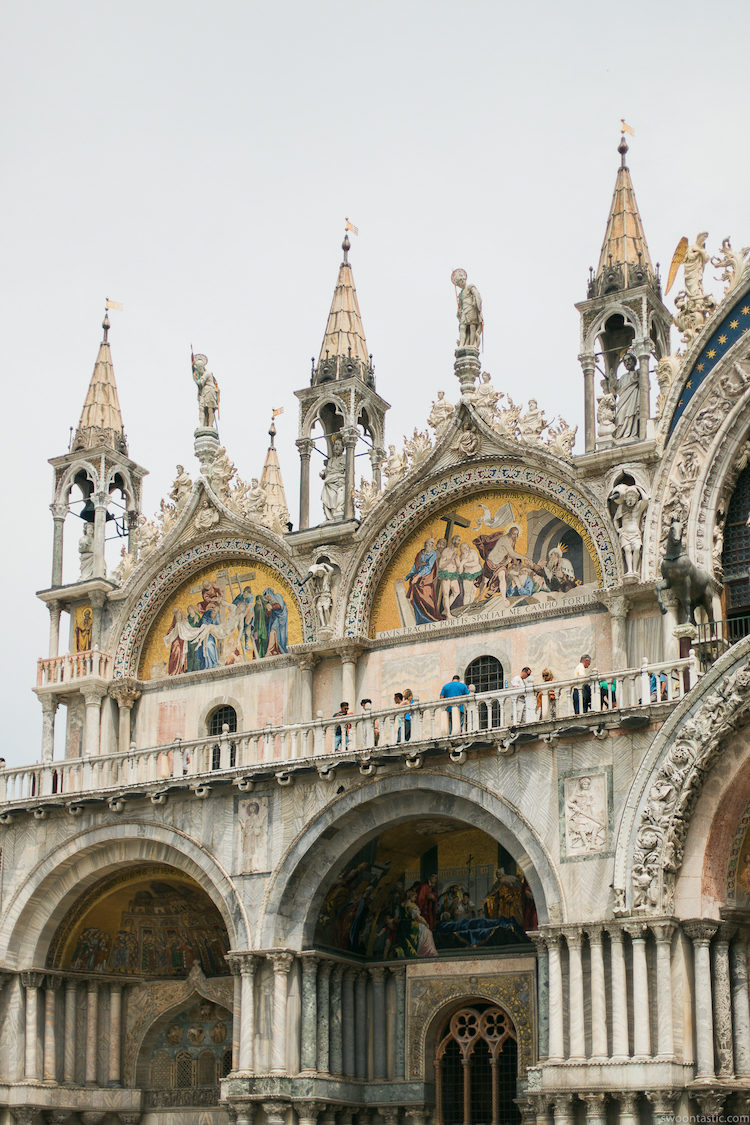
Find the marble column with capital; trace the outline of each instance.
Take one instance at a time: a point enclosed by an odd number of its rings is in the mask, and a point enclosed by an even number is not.
[[[672,923],[656,923],[650,925],[656,941],[656,991],[658,1016],[657,1025],[657,1057],[664,1059],[672,1058],[674,1054],[674,1036],[673,1025],[671,967],[671,943],[675,928]]]
[[[713,971],[714,1041],[718,1078],[727,1079],[734,1077],[733,1027],[729,959],[729,943],[734,934],[735,927],[724,924],[719,928],[713,948]]]
[[[539,1093],[535,1092],[531,1097],[533,1102],[535,1113],[535,1125],[552,1125],[553,1120],[552,1105],[552,1095]]]
[[[67,979],[65,985],[64,1033],[63,1056],[63,1082],[67,1085],[75,1085],[76,1043],[76,1018],[77,996],[77,979]]]
[[[324,1107],[322,1103],[311,1100],[305,1100],[294,1103],[294,1108],[298,1117],[298,1125],[317,1125],[318,1118]]]
[[[738,1078],[750,1078],[750,1004],[748,990],[748,951],[747,942],[744,937],[739,937],[730,946],[730,961],[734,1038],[735,1073]]]
[[[98,1017],[98,982],[90,979],[87,983],[87,1007],[86,1030],[85,1059],[85,1084],[90,1087],[97,1084]]]
[[[324,959],[319,963],[317,979],[317,1071],[326,1074],[330,1071],[330,985],[333,965],[331,961]]]
[[[109,1057],[108,1061],[110,1086],[119,1086],[121,1077],[121,1063],[120,1058],[121,1050],[122,1010],[122,986],[113,982],[110,986],[110,1010]]]
[[[596,447],[595,402],[594,385],[594,375],[596,367],[596,359],[594,353],[585,353],[578,356],[584,375],[584,416],[585,452],[593,452]]]
[[[547,947],[543,935],[538,932],[528,933],[536,948],[537,966],[538,1036],[539,1044],[539,1059],[546,1060],[549,1050],[549,984]]]
[[[627,668],[628,663],[627,654],[627,627],[628,605],[625,597],[619,596],[611,599],[609,606],[609,615],[612,645],[612,671],[619,671]]]
[[[575,1109],[573,1103],[573,1096],[566,1094],[555,1095],[553,1111],[555,1125],[574,1125],[575,1119]]]
[[[100,730],[101,702],[105,691],[103,687],[88,687],[83,693],[85,708],[84,739],[84,755],[91,758],[100,752]]]
[[[302,1008],[300,1053],[301,1073],[312,1074],[317,1071],[317,1035],[318,1031],[317,986],[318,963],[319,959],[316,955],[306,953],[301,955],[302,973],[302,985],[301,1004]]]
[[[346,427],[342,434],[345,450],[345,471],[346,475],[345,486],[344,520],[352,520],[355,516],[354,500],[355,482],[355,448],[359,433],[355,427]]]
[[[310,489],[310,459],[313,446],[313,441],[309,438],[300,438],[296,442],[300,457],[300,503],[299,508],[300,512],[299,523],[300,531],[309,528],[309,515],[310,507],[309,503]]]
[[[395,1069],[394,1076],[397,1079],[405,1077],[405,1011],[406,989],[406,965],[388,967],[389,971],[394,980],[395,992],[394,1031],[394,1065]]]
[[[718,924],[702,921],[683,923],[683,929],[693,944],[694,974],[694,1006],[696,1033],[696,1079],[715,1078],[713,1027],[713,1005],[711,975],[710,948],[711,941],[718,928]]]
[[[545,935],[548,950],[549,986],[549,1061],[561,1061],[564,1057],[563,1004],[562,975],[560,947],[560,936],[556,934]]]
[[[639,1125],[640,1117],[638,1104],[639,1094],[628,1091],[615,1094],[619,1104],[619,1110],[618,1125]]]
[[[627,1007],[627,988],[623,944],[623,935],[619,926],[615,925],[608,930],[610,941],[612,996],[612,1030],[613,1058],[619,1062],[629,1058],[628,1012]]]
[[[254,1068],[255,1014],[255,974],[258,963],[257,957],[249,954],[243,954],[240,959],[240,1005],[238,1059],[238,1068],[244,1072],[252,1072]]]
[[[355,989],[355,1067],[356,1077],[363,1080],[367,1078],[368,1038],[367,999],[367,991],[368,975],[365,969],[356,974]]]
[[[293,954],[285,952],[270,954],[273,967],[274,979],[274,994],[272,1028],[272,1045],[271,1074],[286,1074],[286,1042],[288,977],[293,961]]]
[[[63,585],[63,541],[64,523],[67,507],[62,511],[56,511],[55,506],[51,505],[53,516],[53,541],[51,586],[55,589]]]
[[[343,1007],[342,988],[343,967],[339,964],[331,970],[330,995],[330,1047],[329,1070],[334,1075],[344,1074],[343,1061],[342,1029]]]
[[[56,1033],[56,993],[60,986],[61,978],[48,975],[45,979],[44,1045],[43,1050],[43,1081],[47,1084],[56,1084],[56,1058],[57,1054]]]
[[[59,641],[60,623],[62,607],[60,602],[56,601],[51,601],[47,603],[50,617],[49,644],[49,658],[53,659],[59,655]]]
[[[586,1106],[586,1125],[606,1125],[607,1117],[606,1107],[607,1095],[603,1093],[585,1093],[582,1096]]]
[[[355,970],[345,969],[343,973],[342,998],[342,1015],[343,1035],[342,1070],[344,1075],[348,1077],[355,1077],[355,1024],[354,1001],[354,984]]]
[[[369,970],[370,978],[372,982],[373,1008],[371,1025],[373,1040],[373,1079],[379,1079],[385,1078],[387,1073],[386,1046],[385,967],[374,967]]]
[[[22,971],[21,976],[21,981],[25,991],[25,1036],[24,1079],[31,1081],[39,1081],[40,1077],[39,1068],[38,1036],[38,998],[39,990],[44,981],[44,973],[29,971]]]
[[[597,925],[588,930],[590,958],[591,1018],[591,1047],[592,1061],[602,1061],[608,1057],[605,975],[604,970],[602,928]]]
[[[654,1125],[674,1125],[674,1111],[677,1095],[670,1092],[662,1091],[646,1091],[646,1097],[653,1107],[652,1112]]]
[[[634,1056],[638,1058],[651,1057],[650,1015],[649,994],[646,953],[646,937],[647,929],[644,923],[631,923],[622,927],[631,938],[633,974],[634,1045]]]
[[[569,1057],[572,1061],[585,1059],[585,1039],[582,960],[582,931],[578,926],[565,931],[565,937],[568,950],[569,980]]]
[[[42,743],[41,747],[42,761],[45,763],[53,761],[54,751],[55,723],[55,717],[59,701],[51,695],[43,695],[40,700],[42,709]]]

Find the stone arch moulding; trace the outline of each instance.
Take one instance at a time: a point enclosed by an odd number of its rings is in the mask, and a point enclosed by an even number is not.
[[[199,719],[199,728],[208,731],[208,722],[213,713],[222,707],[227,706],[234,708],[237,718],[237,731],[245,730],[244,725],[243,708],[239,701],[233,696],[224,693],[215,697],[207,704],[202,708]]]
[[[745,638],[722,656],[700,682],[697,699],[690,693],[657,734],[632,783],[618,830],[615,848],[614,872],[615,906],[622,913],[647,914],[672,914],[676,879],[682,865],[685,842],[692,814],[706,779],[721,752],[724,738],[750,722],[750,638]]]
[[[123,1078],[126,1086],[135,1086],[138,1060],[144,1041],[154,1024],[173,1013],[179,1011],[193,996],[199,996],[218,1004],[232,1014],[233,1006],[233,989],[232,978],[219,982],[206,979],[199,965],[195,964],[185,979],[160,984],[156,995],[152,982],[138,985],[131,992],[128,1005],[128,1017],[123,1046]]]
[[[462,976],[437,977],[410,981],[408,987],[408,1003],[411,1014],[409,1039],[407,1045],[407,1076],[413,1080],[432,1081],[434,1077],[427,1052],[436,1041],[440,1028],[453,1012],[464,1006],[471,1007],[473,1003],[490,1003],[502,1009],[513,1025],[516,1035],[519,1077],[524,1078],[535,1057],[533,1029],[535,1025],[536,993],[535,970],[531,968],[525,972],[477,974],[473,972]]]
[[[228,874],[206,851],[181,831],[159,825],[118,821],[117,824],[83,831],[58,847],[37,865],[7,905],[0,927],[0,961],[10,968],[43,965],[55,930],[67,911],[86,889],[108,873],[122,867],[152,862],[169,865],[193,878],[211,899],[226,925],[231,948],[248,949],[252,931],[242,903]]]
[[[395,549],[428,517],[441,506],[467,494],[489,488],[506,488],[523,489],[555,502],[585,524],[593,544],[605,587],[619,584],[623,575],[621,554],[607,509],[582,490],[544,468],[535,468],[520,464],[507,463],[499,465],[480,465],[463,468],[439,479],[404,503],[389,519],[371,541],[369,547],[355,567],[347,595],[344,634],[351,637],[367,633],[373,598],[380,578]]]
[[[342,418],[344,426],[351,424],[351,409],[344,400],[336,394],[328,393],[321,400],[316,400],[309,405],[301,422],[300,431],[300,438],[311,438],[313,426],[320,420],[320,415],[325,406],[331,406],[337,415]]]
[[[169,595],[194,572],[225,557],[236,557],[262,562],[278,572],[294,591],[301,617],[304,643],[315,640],[315,623],[314,606],[306,589],[299,586],[300,574],[294,565],[273,547],[260,541],[254,543],[243,537],[218,536],[204,542],[196,544],[175,557],[161,567],[131,606],[115,648],[114,677],[136,677],[142,648],[149,626]]]
[[[82,470],[93,486],[93,494],[101,490],[101,481],[99,469],[89,460],[82,456],[67,468],[56,484],[56,496],[68,493],[75,483],[75,478]]]
[[[616,315],[621,315],[626,323],[631,327],[636,335],[643,332],[644,326],[640,318],[631,306],[619,301],[608,306],[596,315],[586,327],[585,341],[581,350],[585,353],[596,349],[597,337],[603,329],[606,322]]]
[[[315,927],[322,902],[339,868],[371,838],[391,826],[421,816],[442,816],[478,827],[503,845],[521,867],[534,895],[540,925],[563,922],[566,911],[563,889],[551,858],[529,822],[510,804],[497,795],[452,775],[425,772],[416,778],[413,772],[395,777],[378,779],[341,795],[311,821],[286,852],[266,890],[260,914],[259,931],[261,948],[310,948],[313,944]],[[306,904],[304,915],[299,908],[301,903]]]

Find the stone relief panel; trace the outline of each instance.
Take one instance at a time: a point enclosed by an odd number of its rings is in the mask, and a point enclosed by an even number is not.
[[[238,801],[237,812],[237,822],[239,842],[238,868],[241,873],[248,874],[269,871],[268,839],[269,819],[268,797],[253,797]]]
[[[561,842],[561,857],[562,861],[612,854],[612,768],[608,767],[603,771],[567,772],[558,779],[559,794]]]

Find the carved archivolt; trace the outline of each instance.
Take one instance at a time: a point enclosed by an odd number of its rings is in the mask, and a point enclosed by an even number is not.
[[[702,701],[691,710],[678,709],[657,739],[661,753],[643,781],[635,816],[621,830],[615,869],[615,892],[625,891],[627,906],[633,911],[668,915],[672,912],[676,879],[681,866],[689,822],[707,776],[720,753],[726,737],[750,721],[750,640],[746,640],[716,663],[709,674],[707,687]]]

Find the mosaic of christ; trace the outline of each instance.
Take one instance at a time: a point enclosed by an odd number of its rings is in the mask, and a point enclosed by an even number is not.
[[[468,499],[428,521],[399,550],[387,569],[376,596],[373,617],[373,632],[434,623],[454,619],[494,616],[512,606],[551,603],[582,587],[596,584],[598,579],[592,546],[584,526],[558,505],[525,493],[497,492]]]

